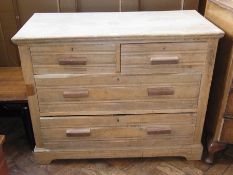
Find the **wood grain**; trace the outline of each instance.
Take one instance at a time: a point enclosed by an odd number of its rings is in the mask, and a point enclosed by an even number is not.
[[[166,99],[162,100],[136,100],[128,101],[130,100],[112,101],[97,101],[89,102],[91,101],[85,102],[70,102],[64,103],[60,102],[56,103],[39,103],[40,111],[40,115],[43,116],[74,115],[100,115],[123,114],[142,114],[159,113],[163,113],[186,112],[197,112],[197,106],[198,108],[197,100],[194,99],[172,100],[167,101]]]
[[[198,43],[193,42],[189,43],[188,42],[184,43],[156,43],[134,44],[123,44],[122,47],[121,61],[122,63],[122,72],[128,74],[137,74],[138,72],[150,74],[173,73],[191,72],[189,73],[197,72],[202,72],[204,67],[207,48],[207,43],[203,42],[196,42]]]
[[[123,138],[110,139],[94,140],[90,140],[84,139],[76,141],[72,140],[68,141],[69,140],[51,140],[47,142],[44,143],[45,148],[52,150],[53,150],[57,149],[66,151],[71,150],[80,150],[84,148],[89,149],[94,149],[98,148],[103,149],[109,148],[116,149],[123,148],[127,149],[128,146],[128,148],[137,147],[143,149],[145,149],[145,145],[149,145],[155,147],[153,148],[160,147],[167,147],[167,146],[175,143],[177,145],[183,145],[187,146],[193,143],[192,137],[190,136],[185,137],[179,136],[181,137],[170,136],[172,137],[166,137],[162,138],[158,137],[154,138],[150,137],[151,138],[133,138],[129,139]],[[80,137],[84,137],[86,136],[82,136]]]
[[[197,101],[199,94],[199,83],[189,83],[185,84],[171,84],[169,87],[169,84],[166,86],[162,84],[141,84],[144,86],[127,86],[123,84],[122,85],[114,86],[108,85],[110,86],[84,86],[82,87],[78,86],[68,87],[70,86],[58,87],[49,87],[37,88],[37,91],[39,103],[43,104],[45,102],[49,103],[60,102],[67,103],[65,102],[70,102],[91,101],[89,102],[98,101],[105,101],[136,100],[153,100],[157,101],[161,99],[167,99],[168,101],[173,99],[196,99]],[[82,96],[84,98],[78,98]]]
[[[165,95],[174,95],[175,91],[174,93],[174,88],[172,87],[156,87],[152,88],[148,88],[147,90],[148,92],[148,96],[152,96]]]
[[[158,138],[163,138],[169,143],[170,143],[169,138],[174,137],[193,137],[194,130],[194,126],[192,125],[179,125],[179,123],[167,126],[171,128],[170,129],[169,133],[167,128],[164,132],[162,132],[163,128],[167,127],[165,124],[165,126],[161,125],[150,125],[152,124],[147,125],[133,126],[124,127],[120,126],[116,127],[103,127],[79,128],[54,128],[42,129],[42,133],[43,139],[44,142],[57,141],[73,141],[73,142],[81,140],[106,140],[117,139],[122,138],[120,139],[126,138],[130,139],[137,138],[141,139]],[[156,134],[151,134],[150,128],[160,128],[161,132],[157,131],[159,130],[152,132],[155,133],[156,131]],[[82,136],[83,134],[83,137],[69,137],[72,135],[73,136]],[[145,147],[149,146],[150,145],[145,145]],[[111,147],[108,148],[111,149]]]
[[[42,147],[43,143],[41,139],[40,121],[39,118],[40,114],[39,113],[39,109],[37,95],[35,94],[31,96],[28,96],[28,103],[30,111],[31,118],[33,127],[33,131],[35,138],[36,146],[38,147]],[[19,46],[19,50],[22,68],[23,72],[24,80],[26,84],[30,84],[35,87],[35,83],[34,81],[32,64],[31,59],[30,51],[28,46]]]
[[[25,85],[22,73],[22,69],[17,67],[6,68],[2,67],[0,70],[0,101],[25,101],[27,98],[27,92],[26,85]]]
[[[80,127],[85,126],[83,127],[98,126],[116,126],[120,125],[125,126],[132,125],[136,125],[149,123],[154,124],[163,124],[161,125],[171,124],[177,122],[184,124],[195,124],[196,118],[197,117],[195,113],[177,113],[173,114],[154,114],[132,115],[111,115],[83,116],[59,116],[41,117],[40,120],[41,124],[41,128],[50,128],[55,126],[59,128],[64,127],[72,128],[73,127]]]
[[[113,74],[89,75],[91,74],[86,75],[70,74],[63,74],[53,75],[49,74],[41,75],[35,75],[35,81],[37,85],[38,88],[43,87],[61,87],[66,86],[73,87],[73,86],[77,87],[100,86],[117,86],[121,85],[128,86],[134,86],[139,84],[148,84],[146,85],[155,84],[160,84],[160,85],[169,83],[170,84],[179,84],[200,83],[202,73],[181,73],[179,74],[158,74],[154,75],[154,74],[150,75],[138,74],[137,75]]]
[[[198,105],[197,115],[199,116],[197,119],[196,129],[194,138],[195,142],[200,142],[197,140],[201,140],[204,122],[207,108],[206,107],[208,103],[210,89],[212,78],[215,61],[216,53],[217,52],[218,40],[209,40],[208,43],[209,45],[208,54],[206,58],[205,72],[203,74],[202,78],[202,82],[200,86],[201,90],[200,91]]]
[[[32,57],[32,61],[35,74],[41,74],[76,73],[80,73],[84,74],[91,73],[114,73],[115,71],[120,65],[119,61],[117,62],[120,58],[116,59],[117,55],[117,47],[113,44],[106,43],[92,44],[72,44],[69,43],[65,44],[60,44],[55,45],[43,44],[36,46],[29,47],[31,51]]]
[[[178,146],[173,146],[169,147],[169,149],[166,147],[158,147],[152,148],[152,147],[144,149],[131,147],[131,149],[130,150],[122,148],[123,149],[116,149],[112,150],[106,149],[99,149],[97,150],[91,149],[87,151],[79,150],[73,151],[61,150],[35,149],[35,154],[36,160],[40,161],[41,164],[47,164],[51,162],[52,160],[57,159],[78,159],[76,158],[82,159],[87,157],[92,158],[109,158],[116,157],[114,158],[137,157],[149,157],[154,156],[152,157],[165,156],[163,155],[170,156],[174,156],[178,154],[183,156],[187,158],[188,159],[196,159],[196,160],[200,159],[202,150],[202,146],[199,144],[200,145]],[[194,153],[195,151],[195,155],[194,157]]]

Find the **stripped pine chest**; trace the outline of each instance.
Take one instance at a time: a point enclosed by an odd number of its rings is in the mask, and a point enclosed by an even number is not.
[[[202,150],[201,139],[213,69],[218,41],[224,33],[196,12],[190,11],[148,12],[97,13],[50,13],[34,14],[32,17],[12,39],[18,45],[24,77],[28,90],[28,99],[36,142],[35,155],[40,163],[48,163],[55,159],[106,158],[168,156],[183,156],[188,159],[197,160],[201,158]]]

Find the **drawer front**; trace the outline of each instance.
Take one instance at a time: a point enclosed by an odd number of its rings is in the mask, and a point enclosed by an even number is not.
[[[34,71],[34,74],[49,74],[70,73],[77,73],[81,74],[94,73],[111,73],[116,72],[116,51],[115,53],[116,48],[115,44],[75,44],[71,45],[56,45],[34,46],[30,47],[31,54]]]
[[[188,84],[179,84],[157,85],[125,86],[109,87],[103,86],[91,87],[93,86],[85,87],[60,87],[62,88],[57,87],[51,88],[52,87],[44,88],[37,88],[38,99],[40,103],[56,103],[63,102],[61,103],[72,102],[98,101],[96,102],[103,101],[107,101],[112,100],[110,101],[129,100],[156,100],[154,101],[166,99],[167,101],[171,100],[194,99],[198,99],[199,91],[199,85],[196,83],[190,83]]]
[[[232,144],[233,144],[233,128],[232,130],[233,126],[233,119],[231,118],[225,118],[224,121],[222,130],[221,135],[221,136],[220,140],[227,143]]]
[[[178,75],[169,75],[165,76],[153,75],[139,75],[135,76],[129,75],[108,75],[92,77],[94,76],[68,76],[64,77],[58,76],[36,76],[37,91],[39,102],[40,111],[42,116],[59,115],[96,115],[119,114],[139,114],[159,112],[165,113],[180,112],[196,112],[201,75],[199,74],[188,75],[184,74]]]
[[[192,144],[196,116],[192,114],[160,114],[158,115],[153,114],[149,115],[136,115],[114,116],[92,116],[66,117],[41,117],[41,128],[43,141],[47,148],[68,148],[81,149],[109,147],[127,147],[131,146],[138,147],[145,147],[167,145],[172,143],[183,144]]]
[[[141,74],[168,73],[199,72],[203,72],[206,59],[208,47],[207,43],[200,42],[196,43],[157,43],[135,44],[123,44],[121,47],[121,65],[122,65],[121,69],[122,73],[131,74],[136,74],[140,73]]]

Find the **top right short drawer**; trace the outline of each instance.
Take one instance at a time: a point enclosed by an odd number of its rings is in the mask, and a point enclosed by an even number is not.
[[[129,44],[121,44],[121,72],[124,74],[151,74],[172,73],[203,72],[208,50],[208,43],[204,42],[187,42],[183,43],[151,43]]]

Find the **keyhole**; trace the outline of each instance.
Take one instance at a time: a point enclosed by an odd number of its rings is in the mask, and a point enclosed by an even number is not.
[[[117,122],[119,122],[119,118],[117,118]]]

